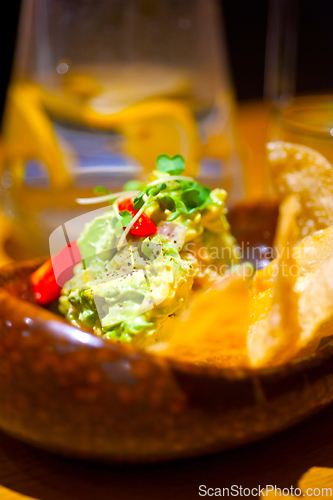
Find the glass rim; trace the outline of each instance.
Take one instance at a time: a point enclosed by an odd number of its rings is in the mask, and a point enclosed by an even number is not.
[[[333,140],[333,94],[327,94],[323,95],[312,95],[302,96],[286,99],[275,104],[272,111],[275,120],[279,122],[280,126],[288,131],[317,138],[326,141]],[[330,116],[330,121],[322,120],[322,122],[310,123],[299,118],[302,113],[309,113],[324,111],[325,116]]]

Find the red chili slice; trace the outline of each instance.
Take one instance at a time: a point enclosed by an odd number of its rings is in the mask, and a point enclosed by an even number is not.
[[[32,287],[37,303],[44,305],[48,305],[60,297],[62,287],[67,281],[73,277],[73,267],[81,261],[81,257],[80,252],[75,241],[72,241],[56,255],[49,259],[31,275],[31,281]]]

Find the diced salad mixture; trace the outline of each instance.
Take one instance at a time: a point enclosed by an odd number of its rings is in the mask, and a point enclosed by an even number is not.
[[[222,189],[211,190],[191,178],[182,175],[185,165],[182,156],[169,157],[162,154],[157,160],[157,169],[153,171],[147,183],[132,181],[126,184],[123,192],[112,194],[102,187],[94,188],[101,196],[77,201],[82,204],[109,203],[104,212],[86,224],[83,231],[75,243],[82,259],[72,270],[73,275],[59,290],[59,310],[72,324],[109,339],[122,342],[131,342],[145,347],[161,340],[172,326],[172,318],[183,313],[194,290],[198,288],[206,289],[238,263],[237,246],[226,218],[226,192]],[[34,285],[36,294],[41,281],[36,279]]]

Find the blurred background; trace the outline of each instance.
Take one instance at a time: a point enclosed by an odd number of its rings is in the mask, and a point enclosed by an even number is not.
[[[219,0],[223,10],[230,65],[237,98],[242,101],[263,98],[267,25],[269,0]],[[298,34],[297,85],[297,91],[301,93],[324,91],[333,88],[333,70],[327,61],[332,61],[333,49],[332,21],[333,17],[333,0],[299,0]],[[0,83],[0,90],[1,94],[0,109],[2,113],[7,85],[9,78],[16,37],[19,12],[20,0],[12,0],[3,7],[6,18],[6,29],[1,30],[0,35],[2,51],[2,77]]]
[[[0,83],[0,113],[2,117],[0,202],[2,209],[0,228],[0,263],[10,258],[26,257],[47,252],[49,233],[59,225],[79,214],[74,197],[90,196],[97,183],[116,191],[130,178],[141,178],[153,169],[157,153],[183,154],[187,162],[187,173],[213,188],[222,185],[228,191],[229,205],[244,199],[253,200],[270,195],[264,162],[264,144],[274,136],[269,130],[273,107],[296,96],[329,95],[325,102],[310,98],[306,105],[311,111],[296,109],[296,118],[316,124],[326,138],[315,146],[324,154],[333,150],[327,139],[327,128],[333,120],[333,69],[332,0],[121,0],[25,0],[19,29],[20,0],[13,0],[5,5],[6,29],[2,29],[2,77]],[[280,121],[276,139],[289,140]]]

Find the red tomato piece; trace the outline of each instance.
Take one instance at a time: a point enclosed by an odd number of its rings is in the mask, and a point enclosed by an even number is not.
[[[135,223],[130,230],[129,233],[133,235],[140,236],[148,236],[157,233],[157,228],[153,221],[147,215],[143,213]],[[117,205],[120,212],[126,210],[130,212],[133,218],[139,211],[133,209],[133,203],[130,198],[122,201]]]
[[[59,298],[61,293],[61,287],[57,284],[54,273],[51,259],[49,259],[31,275],[31,281],[32,287],[37,303],[43,305],[47,305],[51,303]]]
[[[154,234],[156,234],[157,230],[157,228],[153,221],[147,215],[143,213],[135,223],[129,232],[134,235],[139,236],[148,236]]]
[[[73,277],[73,267],[81,261],[81,257],[80,252],[75,241],[70,243],[57,254],[48,260],[31,275],[31,281],[32,287],[37,303],[43,305],[47,305],[58,299],[60,296],[62,287],[67,281]]]
[[[123,211],[126,210],[130,212],[134,211],[133,210],[133,203],[131,199],[126,199],[119,202],[118,207],[119,211]]]

